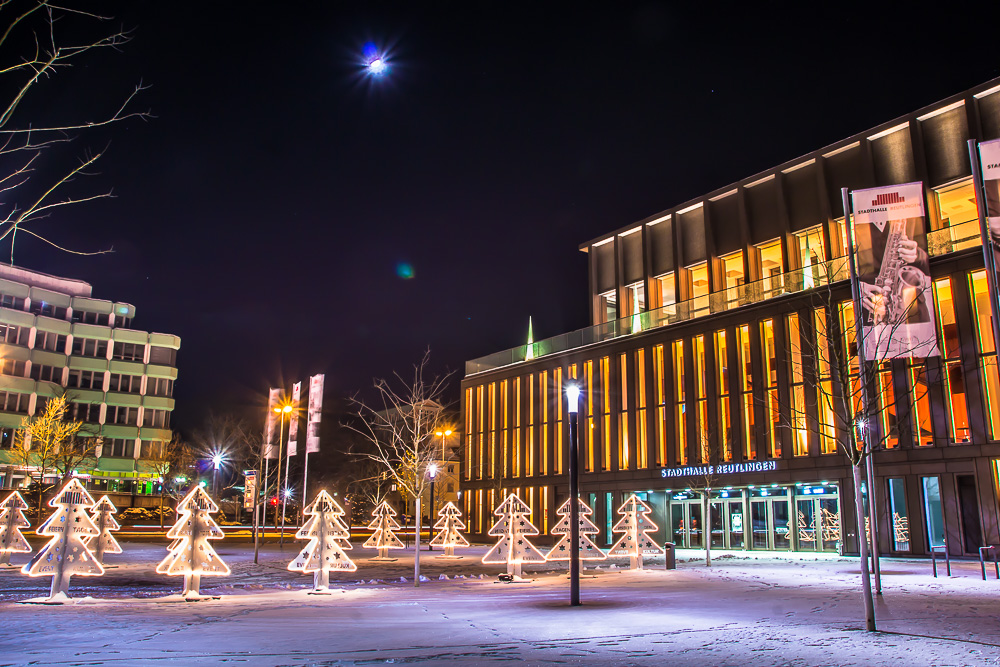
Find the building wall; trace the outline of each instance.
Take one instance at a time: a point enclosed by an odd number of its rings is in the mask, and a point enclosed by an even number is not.
[[[81,433],[104,439],[97,451],[97,465],[80,473],[90,477],[91,488],[136,493],[154,493],[157,475],[145,460],[171,438],[170,417],[174,407],[173,385],[177,378],[176,354],[181,342],[177,336],[130,329],[135,310],[132,305],[91,298],[91,286],[81,281],[50,276],[18,267],[1,266],[0,275],[0,479],[5,488],[22,483],[24,475],[9,452],[14,433],[23,418],[38,413],[44,400],[65,391],[71,403],[69,417],[85,423]]]
[[[857,550],[850,466],[836,444],[845,431],[825,429],[823,392],[841,392],[836,374],[826,375],[810,351],[845,349],[851,307],[845,256],[846,241],[840,190],[919,180],[926,186],[928,247],[944,356],[919,362],[893,361],[880,369],[876,440],[886,445],[875,456],[880,545],[886,553],[926,554],[940,527],[953,554],[975,553],[974,547],[999,541],[996,474],[1000,451],[1000,389],[982,275],[982,259],[966,139],[994,139],[1000,131],[1000,89],[995,81],[666,211],[582,246],[589,255],[593,326],[535,344],[531,361],[523,347],[468,362],[463,388],[464,447],[463,496],[471,533],[484,533],[492,524],[490,512],[506,492],[519,491],[533,509],[532,519],[543,532],[554,524],[554,511],[567,495],[565,383],[575,379],[585,392],[580,414],[581,494],[596,501],[594,521],[606,531],[609,515],[632,492],[646,492],[657,509],[663,539],[677,536],[668,499],[708,483],[681,469],[713,461],[734,465],[733,472],[715,476],[710,485],[738,490],[748,504],[763,502],[762,487],[785,489],[793,514],[807,489],[838,488],[842,552]],[[890,488],[900,516],[910,523],[905,550],[894,537]],[[941,513],[932,500],[935,487],[940,494]]]

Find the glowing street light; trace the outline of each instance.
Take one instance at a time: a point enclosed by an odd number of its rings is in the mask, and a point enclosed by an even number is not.
[[[438,470],[438,466],[435,462],[431,462],[427,467],[427,472],[430,478],[430,496],[429,519],[429,523],[433,521],[435,501],[434,491],[436,474]],[[429,546],[429,551],[433,551],[433,546]]]
[[[383,74],[387,69],[387,65],[385,61],[381,58],[376,58],[368,64],[368,68],[371,73],[375,76],[379,76]]]
[[[579,385],[570,383],[566,387],[567,406],[569,417],[569,432],[568,463],[567,468],[569,480],[570,526],[570,606],[580,606],[579,585],[580,572],[579,549],[578,456],[578,435],[577,426],[579,402],[581,391]]]

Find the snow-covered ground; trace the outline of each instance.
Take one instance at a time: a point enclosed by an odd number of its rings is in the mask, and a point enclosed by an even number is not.
[[[496,583],[501,567],[482,565],[483,545],[460,551],[466,558],[454,561],[435,559],[441,552],[421,552],[422,572],[429,580],[414,588],[412,550],[392,563],[372,562],[375,551],[356,547],[350,554],[360,566],[357,572],[331,575],[332,596],[308,596],[312,578],[285,570],[301,542],[264,546],[259,565],[253,564],[251,544],[213,544],[234,570],[230,578],[204,578],[201,591],[221,595],[221,599],[190,603],[162,601],[179,590],[180,580],[152,572],[165,553],[165,544],[124,543],[125,554],[105,558],[112,567],[103,578],[73,578],[70,589],[75,602],[62,606],[27,605],[17,601],[47,595],[49,579],[27,579],[15,569],[0,570],[0,665],[132,665],[136,664],[343,665],[426,662],[459,665],[518,660],[531,664],[678,665],[1000,665],[1000,581],[981,581],[978,562],[953,563],[953,577],[932,578],[927,561],[884,560],[884,595],[876,602],[881,633],[864,633],[857,560],[823,555],[717,554],[712,568],[706,568],[699,552],[678,552],[678,570],[665,571],[661,557],[640,573],[608,568],[612,561],[586,571],[581,584],[583,607],[569,608],[566,572],[553,564],[524,568],[530,583]]]

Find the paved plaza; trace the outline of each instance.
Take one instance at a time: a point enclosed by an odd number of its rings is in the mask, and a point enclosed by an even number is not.
[[[460,561],[436,560],[437,552],[422,552],[422,585],[413,587],[412,551],[392,563],[373,563],[374,550],[353,549],[359,571],[331,577],[332,596],[309,596],[310,578],[284,569],[298,545],[266,545],[256,566],[249,545],[218,543],[219,553],[232,566],[232,577],[204,580],[203,591],[220,595],[220,599],[194,603],[168,602],[179,590],[180,580],[152,572],[165,553],[164,544],[124,543],[126,553],[106,559],[113,567],[100,579],[73,578],[70,590],[75,602],[58,607],[18,603],[48,593],[48,579],[29,579],[15,570],[0,571],[0,665],[97,665],[163,664],[170,665],[361,665],[407,663],[466,665],[515,660],[533,664],[655,665],[1000,665],[1000,581],[981,581],[978,562],[953,563],[953,575],[932,578],[928,561],[884,560],[885,593],[877,603],[880,633],[863,632],[857,560],[832,556],[719,554],[710,569],[696,552],[679,552],[679,569],[666,571],[660,559],[641,573],[612,568],[612,562],[584,571],[581,608],[568,608],[568,579],[552,564],[526,573],[531,582],[506,584],[495,581],[500,568],[480,563],[485,547],[473,546]]]

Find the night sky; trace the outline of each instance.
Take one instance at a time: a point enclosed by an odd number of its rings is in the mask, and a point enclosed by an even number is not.
[[[454,371],[453,398],[466,360],[522,344],[532,315],[537,340],[588,325],[586,256],[576,249],[582,242],[1000,75],[993,33],[998,23],[977,5],[900,6],[899,10],[803,9],[804,3],[742,3],[735,9],[713,3],[610,3],[602,10],[589,3],[340,3],[132,2],[94,4],[135,33],[120,53],[104,53],[46,83],[24,112],[41,119],[106,113],[140,80],[149,86],[136,103],[156,118],[126,121],[106,133],[83,137],[61,156],[70,160],[111,143],[96,175],[73,187],[113,189],[117,197],[60,211],[35,228],[81,251],[114,247],[114,253],[91,257],[68,256],[22,236],[13,259],[20,266],[91,281],[95,297],[135,304],[134,327],[181,336],[174,427],[193,429],[208,411],[240,410],[263,403],[267,388],[325,371],[328,400],[369,388],[372,378],[408,370],[430,346],[435,372]],[[386,53],[391,70],[378,81],[362,76],[363,45],[370,40]]]

